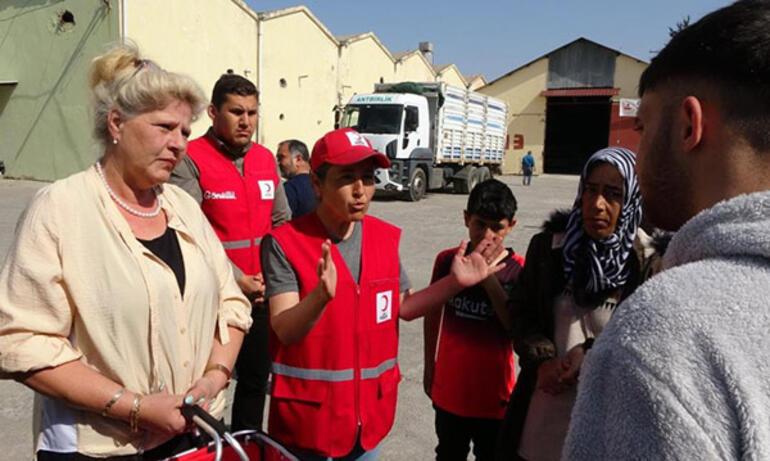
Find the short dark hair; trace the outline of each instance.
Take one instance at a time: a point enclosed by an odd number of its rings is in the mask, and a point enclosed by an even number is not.
[[[227,94],[235,94],[241,96],[248,96],[255,95],[258,99],[258,91],[255,85],[247,79],[237,74],[228,73],[222,75],[215,84],[212,93],[211,102],[213,106],[219,109],[225,101]]]
[[[279,143],[279,146],[286,146],[291,155],[300,155],[305,162],[309,162],[310,156],[308,149],[305,143],[295,139],[289,139],[291,140],[286,140]]]
[[[670,41],[651,62],[640,78],[639,95],[665,84],[686,91],[693,91],[694,84],[701,83],[714,93],[719,102],[725,120],[758,151],[770,151],[770,46],[770,2],[766,0],[741,0],[713,12],[674,34]]]
[[[320,182],[324,182],[331,166],[331,165],[327,163],[323,163],[314,170],[313,173],[318,178]]]
[[[509,221],[513,219],[517,210],[517,202],[515,197],[511,190],[507,185],[500,181],[495,179],[489,179],[480,183],[474,187],[469,196],[466,210],[469,215],[475,215],[484,219],[495,220],[508,219]]]

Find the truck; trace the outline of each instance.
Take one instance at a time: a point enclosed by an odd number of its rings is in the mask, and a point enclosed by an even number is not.
[[[387,155],[391,161],[390,169],[377,169],[375,176],[376,190],[399,194],[411,201],[420,201],[429,190],[448,189],[467,194],[476,184],[500,173],[506,139],[507,105],[503,101],[463,88],[451,86],[443,82],[428,82],[424,83],[405,82],[374,85],[374,93],[354,95],[343,109],[340,126],[354,129],[367,138],[375,149]]]

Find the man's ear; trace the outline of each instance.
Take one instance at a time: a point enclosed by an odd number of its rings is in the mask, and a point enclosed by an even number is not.
[[[517,224],[517,220],[515,218],[511,218],[509,222],[510,223],[509,228],[509,230],[513,230],[513,229],[516,225]]]
[[[320,190],[321,192],[321,181],[315,172],[311,172],[311,181],[316,197],[320,199],[321,195]]]
[[[682,123],[681,128],[680,139],[684,153],[690,152],[700,146],[703,138],[704,128],[704,109],[701,101],[696,96],[687,96],[682,102],[680,108],[680,119]]]
[[[216,107],[212,104],[210,104],[207,109],[207,113],[211,120],[213,121],[216,117],[218,113],[218,111]]]
[[[471,217],[467,210],[463,210],[464,223],[466,227],[469,227],[470,223],[470,219]]]
[[[114,140],[120,141],[122,126],[125,121],[123,116],[117,109],[113,109],[108,112],[107,117],[107,127],[111,137]]]

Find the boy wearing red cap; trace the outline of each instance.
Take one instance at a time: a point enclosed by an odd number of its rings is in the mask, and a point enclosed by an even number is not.
[[[397,360],[399,318],[411,320],[443,305],[447,299],[501,269],[495,262],[503,252],[500,239],[486,239],[466,256],[466,242],[460,245],[452,263],[450,273],[422,291],[411,294],[409,282],[400,264],[399,250],[400,230],[392,225],[366,214],[374,192],[374,170],[390,166],[387,156],[374,150],[366,139],[352,129],[340,129],[328,133],[315,144],[311,158],[313,183],[320,201],[316,210],[272,231],[263,241],[261,253],[272,327],[271,340],[273,375],[268,432],[309,460],[357,460],[376,459],[378,445],[391,429],[395,415],[397,387],[401,377]]]

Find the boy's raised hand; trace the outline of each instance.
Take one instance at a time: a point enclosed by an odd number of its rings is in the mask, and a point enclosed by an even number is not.
[[[331,256],[331,241],[327,239],[322,245],[322,255],[317,264],[317,274],[319,278],[319,284],[322,293],[326,298],[327,301],[333,299],[336,292],[337,276],[336,267]]]
[[[451,273],[460,285],[465,288],[475,285],[491,275],[504,268],[505,264],[498,264],[505,255],[505,251],[502,245],[502,239],[496,235],[490,238],[486,238],[479,243],[469,255],[465,255],[468,242],[463,240],[458,248],[452,263],[451,269]]]

